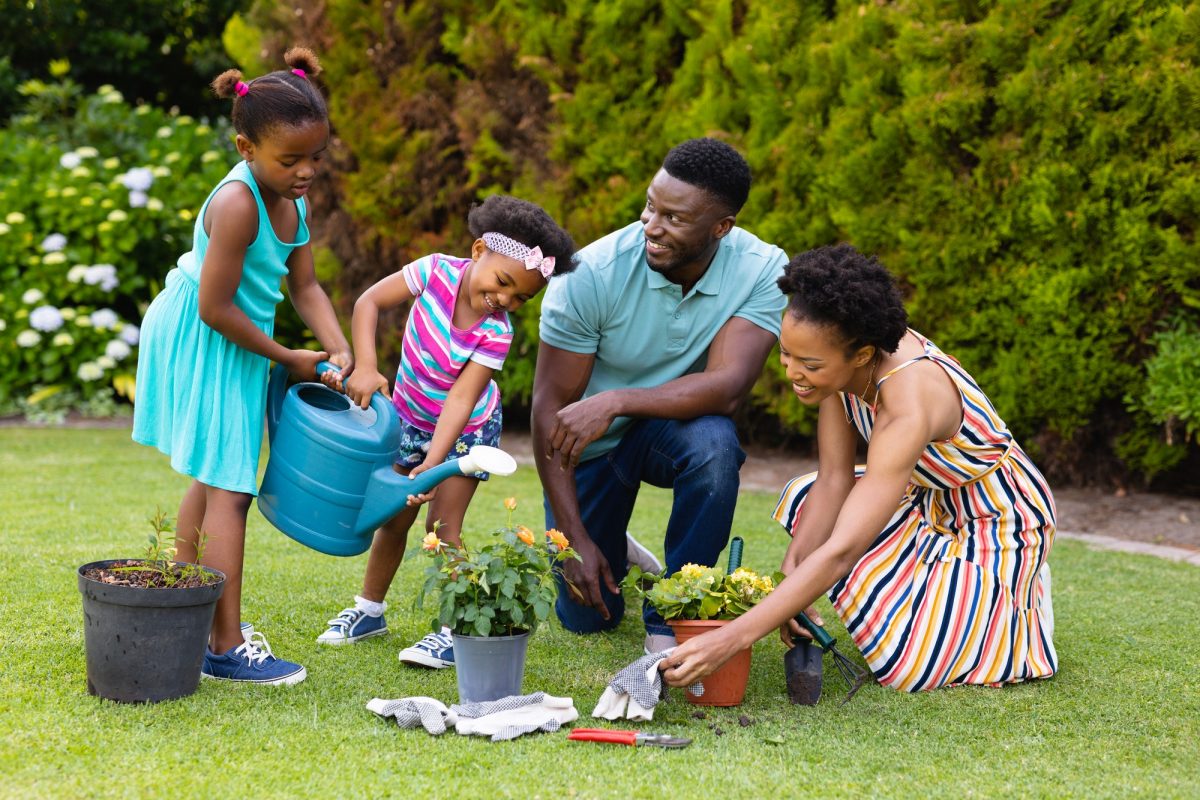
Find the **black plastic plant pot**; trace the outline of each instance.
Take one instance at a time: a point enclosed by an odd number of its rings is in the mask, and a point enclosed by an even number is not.
[[[217,583],[191,588],[146,588],[108,584],[85,577],[85,573],[95,568],[105,569],[126,560],[108,560],[85,564],[77,570],[78,585],[82,596],[87,673],[87,687],[89,694],[120,702],[156,702],[184,697],[196,691],[216,605],[225,584],[225,576],[217,570],[203,568],[221,579]]]

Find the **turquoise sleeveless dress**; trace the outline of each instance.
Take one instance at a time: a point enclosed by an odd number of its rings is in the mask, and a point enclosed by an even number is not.
[[[166,286],[150,305],[141,326],[132,439],[169,455],[172,468],[209,486],[256,495],[258,463],[264,427],[269,360],[235,344],[201,321],[198,304],[199,279],[208,243],[203,222],[211,199],[226,182],[239,181],[251,188],[258,210],[258,233],[245,255],[243,273],[233,301],[266,336],[273,336],[276,306],[282,298],[281,281],[288,272],[286,262],[293,250],[309,242],[303,197],[295,201],[299,222],[295,242],[285,243],[277,238],[256,183],[246,162],[239,162],[211,192],[195,221],[192,250],[182,255],[166,278]]]

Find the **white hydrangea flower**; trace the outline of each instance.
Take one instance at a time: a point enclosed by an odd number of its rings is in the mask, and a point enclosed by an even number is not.
[[[149,198],[145,192],[139,191],[131,191],[128,197],[128,201],[131,208],[141,208],[146,206]]]
[[[212,150],[210,150],[203,153],[201,157],[202,163],[210,163],[219,160],[221,157],[219,153]]]
[[[128,213],[120,209],[113,209],[107,216],[108,221],[115,223],[126,221],[128,218]]]
[[[37,289],[30,289],[22,294],[22,302],[28,305],[32,305],[41,301],[44,297],[43,293]]]
[[[129,170],[116,179],[130,191],[140,191],[144,192],[150,188],[154,181],[154,175],[152,169],[145,167],[137,167]]]
[[[173,151],[168,153],[167,153],[164,159],[168,164],[178,162],[183,156],[177,151]]]
[[[103,167],[108,170],[116,170],[120,165],[120,160],[116,157],[109,157],[102,162]]]
[[[122,329],[119,335],[122,340],[131,346],[135,346],[139,343],[140,337],[140,327],[134,324],[128,322]]]
[[[77,166],[70,171],[71,177],[85,178],[90,177],[92,174],[91,170],[87,167],[83,166]]]
[[[11,228],[7,223],[0,222],[0,235],[4,235],[10,232]]]
[[[56,265],[65,263],[67,259],[65,254],[61,252],[51,252],[43,257],[43,263],[47,265]]]
[[[72,197],[78,194],[78,189],[73,186],[66,186],[61,191],[61,196],[65,198],[66,197]]]
[[[26,219],[25,215],[20,212],[10,212],[5,218],[5,222],[11,225],[18,225],[24,223]]]
[[[40,246],[44,252],[56,252],[64,249],[67,243],[67,239],[65,235],[55,232],[45,237]]]
[[[170,168],[162,165],[158,165],[150,169],[153,177],[160,178],[165,177],[171,174]]]
[[[59,159],[59,164],[63,169],[72,170],[77,167],[82,163],[82,159],[78,153],[74,152],[68,152],[61,155]]]
[[[29,320],[31,327],[39,331],[46,332],[51,332],[59,329],[63,323],[63,317],[56,307],[48,305],[44,305],[36,308],[30,313]]]
[[[115,104],[123,101],[123,95],[115,89],[111,91],[102,93],[101,96],[104,103],[111,104]]]
[[[0,332],[1,332],[7,329],[7,324],[6,320],[2,319],[0,319]]]
[[[98,329],[112,329],[116,327],[119,322],[119,318],[113,310],[108,308],[102,308],[93,312],[90,316],[92,326]]]
[[[85,207],[89,207],[95,205],[95,199],[90,196],[83,196],[80,200],[80,205]]]
[[[81,380],[87,382],[98,380],[103,377],[103,371],[97,363],[92,361],[88,361],[80,365],[77,371],[77,377]]]
[[[69,347],[74,345],[74,338],[68,332],[61,332],[56,334],[52,341],[52,345],[60,347]]]
[[[146,202],[146,208],[151,211],[160,211],[164,208],[164,204],[160,199],[151,197]]]
[[[89,268],[87,265],[75,265],[68,270],[67,275],[68,282],[79,283],[84,280]]]
[[[168,126],[161,126],[156,132],[156,136],[159,138],[169,138],[173,133],[173,129]]]
[[[91,327],[91,318],[87,315],[80,315],[74,320],[75,326],[84,328]]]
[[[75,149],[75,154],[83,158],[94,158],[98,156],[99,152],[96,148],[89,146],[84,146]]]
[[[135,110],[135,114],[141,116],[150,113],[151,109],[149,105],[141,104]]]
[[[60,309],[60,313],[64,320],[72,320],[76,318],[77,313],[75,309],[69,307],[65,307]]]
[[[132,351],[130,345],[121,339],[115,339],[108,342],[105,348],[105,355],[117,361],[123,360],[130,355]]]
[[[212,128],[208,125],[202,123],[196,126],[195,132],[197,135],[202,136],[206,135],[211,132]]]
[[[111,291],[119,285],[115,266],[111,264],[97,264],[86,268],[84,275],[84,282],[89,285],[99,285],[103,291]]]
[[[104,356],[100,356],[96,361],[97,365],[106,370],[110,370],[117,366],[116,360],[106,355]]]
[[[36,346],[40,343],[42,338],[40,334],[33,330],[27,329],[17,335],[16,342],[21,348],[28,348]]]

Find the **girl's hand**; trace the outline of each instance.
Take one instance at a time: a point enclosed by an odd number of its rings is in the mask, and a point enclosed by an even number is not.
[[[317,365],[328,358],[328,353],[324,351],[297,350],[291,350],[288,360],[284,365],[296,379],[306,381],[313,381],[317,379],[316,370]]]
[[[390,394],[388,381],[376,370],[361,369],[353,372],[345,382],[345,393],[361,408],[366,409],[370,404],[373,394],[378,391],[386,395]]]
[[[344,392],[344,383],[350,376],[354,368],[353,354],[348,350],[330,351],[328,361],[338,367],[339,373],[327,372],[320,376],[321,381],[332,388]]]
[[[432,500],[437,492],[436,487],[425,493],[407,496],[407,506],[411,507],[415,507]],[[430,468],[428,464],[424,462],[409,471],[408,476],[411,479]]]

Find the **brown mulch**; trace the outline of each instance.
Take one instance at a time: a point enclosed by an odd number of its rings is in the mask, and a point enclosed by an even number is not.
[[[133,559],[114,563],[106,568],[92,568],[83,573],[86,579],[111,585],[141,588],[164,588],[177,589],[196,588],[216,582],[211,573],[173,563],[170,572],[175,578],[170,584],[162,571],[146,567],[145,561]]]

